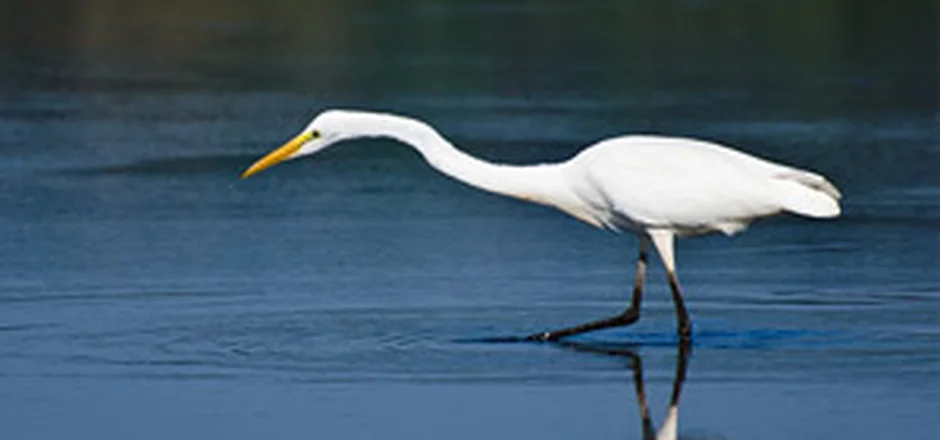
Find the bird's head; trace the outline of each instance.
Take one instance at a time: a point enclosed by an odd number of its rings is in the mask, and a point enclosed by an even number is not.
[[[300,133],[280,147],[274,150],[254,163],[242,173],[241,179],[247,178],[281,162],[318,152],[342,140],[370,135],[369,126],[365,120],[371,113],[345,110],[327,110],[316,116]]]

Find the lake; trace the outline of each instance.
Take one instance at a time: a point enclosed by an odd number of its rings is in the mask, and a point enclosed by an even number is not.
[[[661,425],[672,390],[680,384],[679,429],[681,438],[774,439],[933,438],[940,432],[940,136],[938,125],[937,5],[933,2],[817,1],[607,1],[221,2],[116,2],[87,0],[60,3],[0,1],[0,344],[0,438],[65,438],[643,438],[637,384],[643,384],[653,424]],[[439,175],[409,148],[384,140],[355,141],[240,181],[240,171],[299,131],[318,111],[336,107],[391,111],[424,119],[467,152],[490,160],[518,164],[564,160],[594,141],[624,133],[671,134],[718,141],[757,155],[824,173],[845,193],[842,217],[825,221],[784,216],[760,221],[736,237],[711,236],[677,241],[678,266],[695,329],[695,344],[680,369],[671,302],[660,261],[652,259],[642,319],[637,325],[577,338],[570,344],[490,343],[486,339],[521,335],[612,315],[628,305],[637,239],[597,230],[549,209],[481,192]]]

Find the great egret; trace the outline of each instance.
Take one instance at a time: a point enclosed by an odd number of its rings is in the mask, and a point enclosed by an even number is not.
[[[743,229],[754,219],[785,212],[811,217],[834,217],[840,214],[840,192],[821,175],[771,162],[713,143],[694,139],[644,135],[614,137],[590,146],[566,162],[522,166],[494,164],[471,156],[456,148],[429,125],[418,120],[392,114],[347,110],[327,110],[316,116],[300,134],[251,165],[242,175],[244,179],[280,162],[315,153],[344,140],[367,137],[383,137],[395,139],[416,149],[432,167],[453,178],[480,189],[554,207],[593,226],[617,232],[630,231],[639,236],[639,253],[631,303],[625,311],[614,317],[556,330],[529,335],[526,339],[547,341],[599,329],[632,324],[639,318],[647,256],[651,246],[655,246],[665,267],[676,311],[678,335],[681,341],[690,341],[691,327],[676,273],[673,238],[715,232],[731,235]]]

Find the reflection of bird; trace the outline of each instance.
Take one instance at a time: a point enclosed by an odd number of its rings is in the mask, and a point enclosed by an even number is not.
[[[657,432],[651,418],[645,390],[645,381],[643,373],[642,357],[630,348],[613,346],[599,346],[576,342],[561,341],[561,345],[575,350],[627,357],[630,361],[639,411],[642,425],[643,440],[678,440],[678,414],[680,398],[688,369],[692,345],[687,341],[679,343],[674,377],[666,416]]]
[[[643,369],[640,357],[634,353],[630,356],[634,375],[634,381],[643,428],[644,440],[676,440],[678,436],[678,413],[680,396],[688,367],[688,359],[690,348],[689,343],[680,343],[674,379],[666,416],[659,430],[654,433],[655,429],[651,421],[644,386]]]
[[[320,114],[299,135],[255,163],[243,173],[242,179],[285,160],[315,153],[342,140],[365,137],[385,137],[395,139],[413,147],[437,170],[465,183],[488,191],[554,207],[598,228],[638,233],[640,244],[638,264],[631,304],[624,312],[612,318],[529,336],[529,340],[550,340],[598,329],[631,324],[639,318],[643,282],[649,248],[654,245],[666,268],[676,312],[680,340],[690,340],[691,327],[676,275],[673,247],[674,237],[720,232],[730,235],[741,230],[753,219],[786,212],[813,217],[834,217],[840,214],[838,189],[820,175],[760,159],[720,145],[699,140],[654,136],[625,136],[605,140],[591,146],[566,162],[525,166],[500,165],[477,159],[457,149],[429,125],[414,119],[393,115],[358,111],[330,110]]]

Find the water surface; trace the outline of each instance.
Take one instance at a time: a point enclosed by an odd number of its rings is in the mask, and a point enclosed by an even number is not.
[[[700,438],[927,438],[937,431],[940,361],[940,138],[937,127],[936,7],[929,2],[738,2],[421,2],[393,7],[388,2],[324,2],[306,7],[289,2],[204,2],[198,5],[76,1],[53,13],[38,3],[0,2],[0,143],[0,397],[0,437],[202,438],[641,438],[630,357],[540,344],[490,344],[480,338],[517,335],[606,316],[627,306],[636,240],[601,232],[547,209],[479,192],[436,174],[412,151],[388,141],[357,141],[238,182],[238,172],[301,128],[317,111],[334,106],[380,109],[421,117],[472,154],[512,164],[561,160],[602,137],[629,132],[666,133],[718,140],[758,155],[824,172],[846,193],[843,218],[830,222],[785,217],[759,222],[743,235],[679,241],[677,257],[697,335],[681,400],[680,434]],[[643,319],[637,326],[581,338],[588,346],[628,348],[641,357],[654,420],[662,419],[674,377],[676,357],[671,305],[662,270],[653,265]]]

